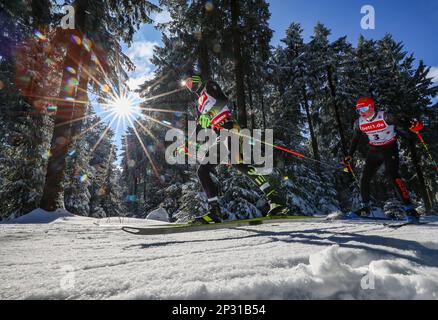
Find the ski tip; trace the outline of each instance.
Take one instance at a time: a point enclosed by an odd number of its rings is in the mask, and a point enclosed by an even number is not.
[[[139,235],[141,230],[139,228],[129,227],[122,227],[121,230],[130,234],[137,235]]]
[[[383,225],[391,229],[399,229],[408,226],[423,226],[428,224],[428,222],[419,222],[415,223],[409,222],[404,222],[400,223],[388,223]]]

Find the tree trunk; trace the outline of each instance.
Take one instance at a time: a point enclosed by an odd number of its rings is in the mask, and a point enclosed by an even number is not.
[[[419,160],[417,152],[415,143],[411,141],[409,144],[410,151],[412,156],[412,158],[418,179],[421,195],[425,205],[426,212],[430,212],[432,208],[433,204],[428,192],[423,173]]]
[[[77,76],[79,77],[80,64],[83,47],[74,43],[69,39],[72,33],[81,38],[80,32],[76,31],[82,29],[85,24],[87,0],[78,0],[75,5],[75,20],[77,29],[70,32],[66,32],[67,52],[65,57],[61,87],[60,98],[63,102],[58,104],[58,110],[55,118],[53,138],[51,144],[51,156],[48,163],[45,184],[40,206],[47,211],[55,211],[61,204],[57,201],[61,198],[63,190],[63,183],[66,164],[66,158],[69,147],[72,141],[72,128],[69,122],[75,115],[75,105],[73,101],[65,100],[67,98],[76,98],[77,90],[71,80],[73,75],[65,69],[68,67],[74,68],[77,72]],[[81,89],[87,90],[86,87]]]
[[[311,139],[312,148],[314,157],[315,160],[320,161],[320,157],[318,144],[313,125],[311,117],[309,101],[306,89],[307,88],[303,87],[302,92],[303,93],[304,105],[307,118]],[[319,164],[318,164],[316,169],[320,170]]]
[[[198,53],[198,62],[200,70],[200,74],[201,78],[203,81],[210,80],[211,78],[211,70],[209,56],[207,44],[204,37],[204,34],[202,34],[202,37],[199,42]]]
[[[138,183],[139,179],[135,174],[134,179],[134,183],[133,194],[135,197],[134,206],[134,210],[136,217],[138,214],[138,202],[139,204]]]
[[[250,107],[251,123],[251,129],[254,130],[255,128],[255,111],[253,97],[253,92],[250,80],[248,79],[247,78],[248,94]]]
[[[312,120],[310,109],[309,101],[306,89],[304,86],[302,90],[304,101],[304,105],[308,124],[311,138],[311,142],[313,154],[315,160],[320,161],[320,157],[318,143],[315,133]],[[315,162],[315,167],[317,172],[321,177],[321,167],[319,162]]]
[[[257,89],[261,105],[261,109],[263,121],[263,130],[266,130],[266,116],[265,109],[264,98],[263,93],[260,87],[261,86],[257,86]]]
[[[327,66],[327,70],[328,82],[330,90],[333,106],[335,112],[335,116],[339,134],[340,135],[341,143],[343,154],[345,156],[347,156],[348,150],[347,152],[347,147],[344,130],[342,124],[341,120],[339,107],[337,103],[336,96],[336,87],[333,81],[333,70],[332,66]]]
[[[145,166],[145,168],[143,178],[143,184],[144,182],[143,189],[143,199],[146,205],[147,197],[147,171]]]
[[[244,73],[241,49],[241,37],[239,28],[238,23],[240,15],[240,11],[239,0],[231,0],[232,31],[233,42],[234,64],[234,69],[236,84],[237,105],[238,109],[238,121],[242,128],[247,128],[247,116],[245,96],[244,79]]]

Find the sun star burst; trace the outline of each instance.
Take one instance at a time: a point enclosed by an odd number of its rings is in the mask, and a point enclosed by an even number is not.
[[[133,97],[129,95],[120,95],[122,96],[117,96],[110,102],[109,111],[110,111],[116,116],[122,118],[130,118],[136,114],[138,113],[137,107],[136,105]]]

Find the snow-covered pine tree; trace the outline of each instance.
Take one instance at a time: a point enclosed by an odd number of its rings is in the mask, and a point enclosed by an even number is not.
[[[70,145],[81,128],[83,117],[85,113],[85,104],[88,100],[89,83],[94,82],[94,88],[111,81],[114,87],[120,87],[120,81],[127,78],[124,68],[133,68],[132,64],[126,56],[122,53],[120,40],[130,44],[133,39],[134,32],[139,29],[141,23],[153,23],[149,14],[160,11],[158,7],[150,2],[142,0],[122,1],[106,1],[98,3],[86,0],[75,0],[72,4],[75,9],[75,30],[65,30],[60,33],[61,43],[66,52],[64,61],[61,67],[63,73],[59,98],[62,103],[56,114],[51,150],[43,196],[41,202],[41,207],[49,211],[55,210],[58,206],[56,199],[62,196],[62,186],[65,170],[65,161]],[[75,72],[73,77],[70,72],[72,68]],[[98,95],[103,95],[102,91],[98,91]],[[69,121],[74,120],[73,126]],[[75,101],[82,101],[78,105]]]
[[[78,136],[72,146],[68,153],[64,196],[65,206],[68,211],[78,215],[96,217],[100,218],[103,217],[118,216],[123,214],[121,206],[122,202],[118,169],[116,167],[116,148],[113,141],[113,134],[111,130],[107,128],[99,117],[90,111],[84,123],[88,129]]]
[[[44,180],[46,163],[48,158],[47,145],[51,137],[52,122],[48,113],[50,95],[56,95],[59,75],[53,67],[59,60],[59,56],[51,49],[50,40],[53,36],[51,25],[52,21],[51,4],[47,1],[41,1],[37,4],[33,2],[31,6],[25,6],[13,2],[1,4],[2,13],[0,38],[2,44],[0,54],[0,79],[2,86],[0,93],[0,134],[1,138],[0,147],[0,186],[1,218],[6,218],[11,215],[18,216],[29,212],[37,208],[41,197]],[[47,97],[41,100],[40,96]]]
[[[418,64],[418,67],[414,67],[415,58],[413,54],[408,54],[404,49],[402,42],[396,42],[391,35],[388,34],[377,43],[377,49],[381,57],[381,62],[386,72],[380,74],[380,79],[378,91],[383,107],[397,116],[401,125],[407,130],[410,120],[415,119],[421,119],[426,116],[432,103],[432,99],[438,94],[438,86],[433,86],[432,81],[428,77],[429,70],[421,60]],[[432,166],[427,166],[425,162],[422,162],[418,155],[423,155],[423,160],[427,157],[422,148],[417,138],[412,134],[413,143],[400,138],[402,148],[409,150],[409,154],[406,154],[407,160],[405,175],[410,176],[416,175],[416,179],[412,182],[412,188],[422,200],[426,210],[430,211],[433,205],[431,197],[431,191],[427,186],[426,180],[436,180],[433,176],[437,169]],[[436,140],[431,140],[432,145],[436,144]],[[424,173],[425,168],[428,172]]]
[[[272,78],[276,88],[273,92],[273,97],[278,96],[271,107],[272,115],[272,122],[281,135],[277,135],[276,143],[308,155],[313,154],[313,159],[320,161],[319,153],[318,138],[313,130],[312,104],[308,65],[306,58],[307,47],[304,43],[301,35],[302,31],[300,24],[292,23],[286,33],[286,37],[282,41],[286,47],[278,47],[274,52],[271,63],[273,70]],[[283,159],[279,164],[279,169],[274,176],[277,186],[284,196],[290,208],[297,214],[326,213],[339,210],[339,206],[333,175],[326,167],[321,167],[319,163],[296,158],[287,154],[277,152],[275,158]],[[283,119],[277,122],[276,119]]]
[[[357,89],[357,66],[352,45],[343,37],[331,43],[329,37],[332,32],[319,22],[315,28],[313,38],[307,45],[304,59],[306,64],[306,82],[308,90],[308,97],[312,111],[312,119],[319,144],[323,162],[331,164],[330,175],[328,182],[336,184],[338,199],[342,203],[342,207],[345,209],[357,206],[359,193],[357,181],[349,174],[343,174],[342,170],[338,169],[341,159],[347,154],[349,146],[352,126],[356,114],[353,107],[360,94]]]
[[[92,147],[92,152],[89,165],[92,167],[92,173],[94,178],[90,186],[90,192],[91,196],[90,203],[90,215],[94,217],[105,217],[118,216],[121,212],[119,203],[121,199],[117,199],[117,193],[113,191],[113,183],[117,183],[117,176],[115,176],[116,170],[115,166],[116,156],[116,148],[112,140],[113,138],[113,133],[105,127],[98,126],[96,131],[97,135],[89,138],[89,142]]]
[[[267,93],[268,65],[271,47],[270,42],[274,33],[269,26],[269,20],[271,16],[269,9],[269,4],[264,0],[254,0],[252,1],[243,1],[241,11],[243,23],[243,29],[242,33],[244,66],[246,77],[245,84],[246,84],[249,106],[248,110],[251,121],[251,128],[258,128],[265,129],[267,125],[266,122],[266,109],[265,101]]]
[[[66,210],[74,214],[82,216],[90,216],[90,198],[91,200],[90,188],[91,182],[94,178],[90,164],[90,160],[92,156],[90,152],[91,148],[90,143],[84,138],[78,138],[73,143],[69,151],[66,161],[66,174],[64,184],[64,201]],[[87,119],[86,123],[92,123],[92,119]]]

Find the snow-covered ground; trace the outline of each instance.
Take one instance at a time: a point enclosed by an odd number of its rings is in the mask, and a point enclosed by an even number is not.
[[[31,215],[9,224],[0,224],[0,299],[253,299],[438,299],[438,218],[429,218],[432,224],[406,227],[395,231],[376,223],[328,222],[296,222],[185,234],[154,236],[134,236],[120,231],[121,225],[146,225],[154,222],[132,219],[121,221],[117,218],[99,220],[71,216],[64,212],[48,217],[46,212],[36,211]]]

